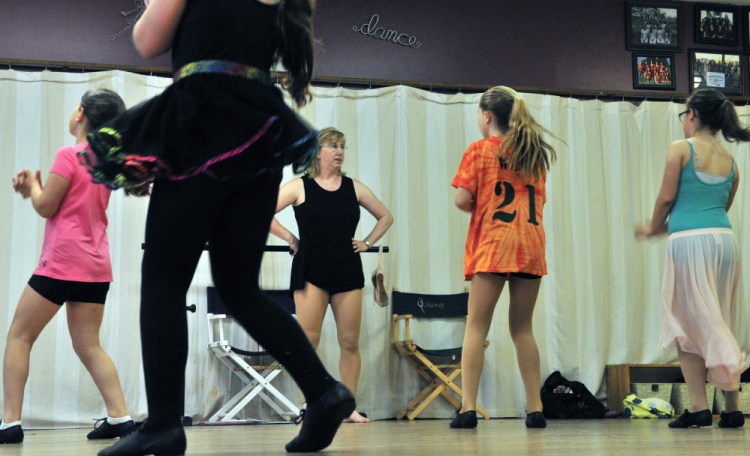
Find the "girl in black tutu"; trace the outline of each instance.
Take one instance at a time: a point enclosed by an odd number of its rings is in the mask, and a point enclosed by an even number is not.
[[[302,106],[309,98],[308,87],[313,65],[312,0],[151,0],[132,32],[137,52],[148,59],[171,50],[175,83],[158,96],[133,108],[88,136],[90,147],[83,154],[93,177],[101,183],[137,195],[150,194],[142,268],[141,323],[142,350],[149,416],[135,431],[99,455],[183,454],[187,445],[180,419],[184,398],[184,375],[187,356],[187,327],[184,299],[204,246],[208,240],[214,282],[224,302],[247,331],[288,369],[310,403],[300,434],[285,447],[289,451],[316,451],[329,446],[342,419],[350,416],[356,404],[349,390],[330,376],[295,320],[259,290],[258,277],[265,241],[274,212],[283,165],[294,163],[296,170],[306,165],[317,149],[316,133],[284,103],[281,93],[272,83],[268,71],[279,59],[290,73],[284,84],[295,104]]]

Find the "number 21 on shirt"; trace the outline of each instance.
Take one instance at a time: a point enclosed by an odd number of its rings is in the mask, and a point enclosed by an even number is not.
[[[493,219],[499,220],[506,223],[512,222],[515,218],[517,214],[515,210],[511,213],[502,211],[503,208],[511,204],[514,200],[516,196],[515,191],[511,183],[506,181],[498,181],[495,186],[495,195],[503,198],[501,204],[494,209],[498,209],[493,215]],[[538,225],[535,208],[535,187],[532,185],[525,185],[528,190],[529,214],[529,218],[527,222],[534,225]]]

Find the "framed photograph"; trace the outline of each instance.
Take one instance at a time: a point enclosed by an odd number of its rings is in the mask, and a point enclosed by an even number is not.
[[[741,11],[741,15],[742,19],[741,23],[743,39],[744,43],[744,51],[746,54],[750,54],[750,7],[743,7]]]
[[[689,76],[690,86],[690,91],[703,87],[710,87],[715,88],[728,95],[742,95],[742,65],[740,52],[726,52],[706,50],[700,50],[690,49],[690,72]]]
[[[712,4],[700,3],[695,5],[695,29],[694,42],[701,43],[731,45],[737,45],[740,31],[740,8],[736,6],[725,5],[721,4]]]
[[[627,1],[625,15],[626,23],[626,32],[627,50],[644,50],[681,51],[681,34],[682,26],[681,3],[649,2],[633,2]]]
[[[633,52],[632,73],[634,89],[650,89],[675,90],[674,67],[674,54],[663,54],[645,51],[643,52]]]

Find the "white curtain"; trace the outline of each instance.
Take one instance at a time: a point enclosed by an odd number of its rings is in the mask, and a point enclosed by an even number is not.
[[[585,384],[600,397],[606,396],[605,364],[675,362],[676,353],[658,348],[659,303],[664,241],[636,243],[631,232],[634,224],[649,218],[660,184],[667,144],[683,136],[677,116],[683,105],[667,102],[619,102],[585,101],[549,95],[522,94],[537,119],[560,138],[552,140],[560,155],[549,176],[544,224],[547,232],[549,275],[544,278],[533,325],[541,351],[543,377],[556,370]],[[403,86],[374,89],[314,88],[314,101],[301,113],[317,127],[335,126],[347,134],[346,172],[369,186],[392,211],[396,221],[382,242],[392,249],[386,256],[388,285],[403,291],[450,293],[463,291],[462,258],[468,216],[454,208],[451,181],[467,144],[480,138],[476,123],[478,94],[438,94]],[[10,176],[21,167],[48,171],[57,148],[74,141],[67,131],[69,114],[87,88],[109,87],[119,92],[129,106],[159,93],[171,80],[116,71],[95,73],[34,73],[0,70],[0,176],[8,180],[0,193],[3,221],[0,228],[0,336],[4,342],[20,293],[35,266],[43,238],[43,220],[10,188]],[[141,365],[138,322],[141,246],[148,199],[127,198],[115,191],[109,207],[111,245],[115,280],[108,298],[101,340],[118,368],[131,415],[142,419],[146,411]],[[34,345],[23,413],[25,426],[79,426],[106,414],[93,382],[72,351],[64,313],[60,312]],[[390,311],[374,305],[370,283],[366,284],[361,345],[363,363],[357,407],[376,419],[393,417],[423,385],[419,376],[390,349]],[[205,287],[212,284],[206,258],[202,259],[188,295],[188,304],[197,303],[197,313],[189,314],[190,350],[187,371],[185,414],[199,420],[207,419],[239,386],[228,371],[206,350]],[[496,418],[524,415],[523,390],[507,328],[507,291],[501,298],[494,317],[479,401]],[[264,288],[287,288],[291,258],[282,253],[267,253],[261,277]],[[413,336],[422,347],[440,347],[461,341],[461,329],[448,324],[418,327]],[[750,257],[750,228],[746,222],[750,198],[742,185],[729,215],[746,259]],[[328,369],[338,376],[338,348],[331,313],[326,318],[319,353]],[[742,182],[749,182],[750,150],[747,145],[729,145],[738,163]],[[420,416],[450,418],[451,408],[439,398]],[[267,407],[251,404],[242,417],[273,418]],[[300,396],[286,373],[279,384],[283,392],[298,402]],[[374,225],[374,219],[364,211],[357,236],[364,237]],[[297,230],[290,208],[278,215],[286,226]],[[363,256],[366,278],[375,265],[376,255]],[[748,348],[747,323],[741,321],[740,345]],[[248,339],[238,329],[233,336],[238,344]],[[741,291],[740,306],[748,302],[747,290]],[[743,282],[750,278],[750,268],[745,268]],[[750,107],[739,107],[740,114],[750,113]]]

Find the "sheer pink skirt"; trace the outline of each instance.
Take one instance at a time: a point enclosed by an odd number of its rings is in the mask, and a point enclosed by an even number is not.
[[[745,354],[740,348],[735,337],[736,325],[739,320],[737,304],[741,267],[739,244],[730,228],[712,228],[682,231],[672,234],[668,237],[662,291],[660,344],[664,349],[677,344],[683,351],[699,355],[704,359],[708,370],[708,381],[724,391],[731,391],[739,389],[740,375],[749,366],[745,361]]]

